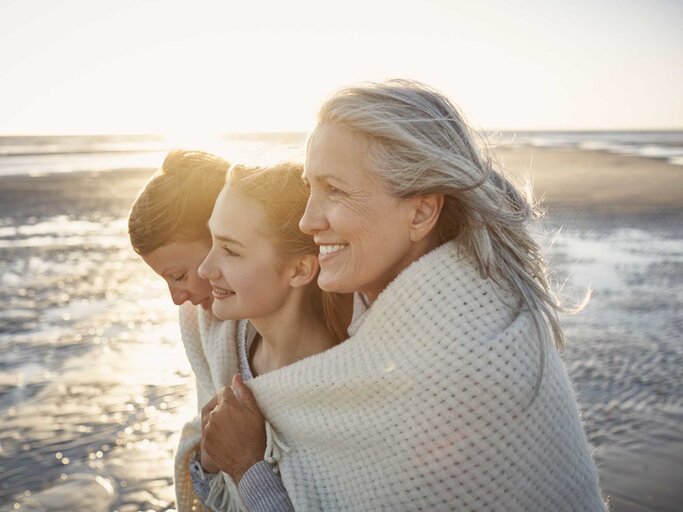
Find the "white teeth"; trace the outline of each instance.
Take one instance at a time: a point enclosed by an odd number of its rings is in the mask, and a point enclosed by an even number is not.
[[[347,246],[347,244],[337,244],[333,245],[320,245],[319,247],[320,251],[320,255],[325,255],[337,252],[341,250]]]
[[[214,286],[213,288],[213,292],[218,295],[227,295],[234,292],[232,292],[226,289],[219,288]]]

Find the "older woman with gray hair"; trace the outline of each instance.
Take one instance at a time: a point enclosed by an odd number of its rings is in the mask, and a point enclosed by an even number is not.
[[[604,510],[597,475],[570,382],[558,350],[565,343],[557,312],[566,311],[550,287],[545,261],[528,228],[536,213],[530,200],[493,166],[456,108],[442,94],[414,81],[392,81],[341,89],[321,107],[318,124],[309,138],[303,179],[310,185],[310,198],[300,226],[320,246],[318,283],[323,290],[355,293],[354,317],[347,341],[327,351],[262,376],[221,395],[221,402],[209,415],[204,431],[204,446],[223,472],[238,476],[236,468],[262,461],[265,448],[252,440],[262,436],[264,416],[278,436],[268,461],[277,465],[294,508],[304,510]]]

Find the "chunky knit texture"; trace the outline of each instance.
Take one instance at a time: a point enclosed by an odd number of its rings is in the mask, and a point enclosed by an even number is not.
[[[235,338],[236,322],[218,320],[211,313],[187,303],[180,307],[179,320],[184,347],[196,379],[198,411],[199,415],[183,427],[178,448],[176,452],[174,474],[177,511],[182,512],[207,510],[193,491],[189,468],[201,441],[201,428],[200,419],[201,407],[216,395],[219,389],[230,384],[233,376],[238,370],[238,359]],[[214,478],[207,503],[219,510],[245,510],[235,484],[227,474],[221,473],[221,477]]]
[[[529,313],[521,309],[517,298],[490,280],[482,279],[471,261],[458,255],[454,243],[447,243],[418,260],[396,278],[354,326],[355,334],[345,342],[325,352],[253,379],[249,384],[265,414],[288,449],[279,462],[282,479],[297,510],[422,510],[595,511],[604,509],[595,468],[567,373],[556,349],[547,346],[543,381],[535,400],[529,405],[540,367],[540,345]]]
[[[247,382],[269,422],[266,459],[279,464],[282,479],[297,510],[428,510],[589,511],[604,510],[596,473],[568,377],[557,350],[547,346],[542,385],[532,405],[528,406],[539,371],[540,345],[529,313],[520,309],[517,298],[490,280],[482,279],[471,261],[458,255],[454,244],[448,243],[418,260],[393,281],[368,310],[354,320],[352,338],[331,349]],[[184,344],[197,379],[201,405],[237,371],[237,341],[246,335],[246,322],[215,322],[208,314],[181,314]],[[195,499],[187,473],[189,458],[199,442],[198,422],[186,426],[176,459],[176,490],[180,512],[202,505]],[[243,507],[234,483],[227,477],[216,480],[224,511]]]

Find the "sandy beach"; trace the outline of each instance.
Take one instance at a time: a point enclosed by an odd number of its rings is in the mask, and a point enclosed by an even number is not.
[[[523,147],[519,148],[501,147],[495,153],[502,167],[518,176],[530,175],[534,186],[534,197],[541,199],[551,209],[591,209],[602,212],[649,212],[678,210],[683,209],[683,168],[664,161],[640,157],[619,155],[605,152],[570,149],[555,149]]]
[[[130,202],[152,171],[146,170],[111,171],[1,177],[0,195],[0,260],[2,264],[0,358],[0,510],[16,510],[170,510],[173,506],[171,456],[181,424],[193,414],[193,383],[180,341],[173,307],[162,282],[148,270],[128,246],[125,220]],[[680,343],[683,314],[683,167],[657,160],[592,151],[526,148],[500,148],[496,154],[510,172],[518,174],[531,167],[537,197],[545,197],[548,229],[563,228],[547,255],[560,283],[567,279],[567,292],[576,293],[592,285],[593,297],[585,312],[563,319],[569,341],[564,358],[576,388],[590,442],[595,448],[602,486],[614,512],[678,510],[683,499],[683,433],[683,347]],[[539,235],[548,246],[554,235]]]

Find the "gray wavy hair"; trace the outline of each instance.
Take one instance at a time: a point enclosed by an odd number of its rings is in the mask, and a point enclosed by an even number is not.
[[[455,240],[459,249],[465,251],[475,259],[482,277],[491,278],[517,292],[524,306],[530,311],[540,338],[541,367],[534,392],[535,397],[541,382],[545,360],[545,345],[553,339],[558,348],[564,347],[565,337],[558,318],[558,312],[574,313],[583,309],[589,294],[577,305],[565,307],[551,287],[547,265],[540,248],[529,232],[529,221],[540,218],[542,211],[534,204],[530,185],[518,188],[498,170],[485,142],[468,125],[460,111],[442,94],[421,83],[407,80],[393,80],[383,83],[368,83],[341,89],[323,104],[319,112],[319,123],[339,124],[368,138],[371,167],[383,181],[390,194],[400,198],[440,192],[446,197],[437,228],[441,242]]]

